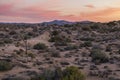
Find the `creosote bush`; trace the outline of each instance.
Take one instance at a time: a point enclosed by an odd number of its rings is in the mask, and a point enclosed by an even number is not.
[[[59,67],[57,67],[54,69],[49,69],[44,71],[41,75],[37,77],[32,79],[33,80],[85,80],[85,75],[83,75],[81,71],[76,67],[74,66],[69,66],[71,67],[67,67],[67,68],[63,70]]]
[[[74,45],[68,45],[68,46],[63,49],[66,50],[73,50],[78,49],[78,46]]]
[[[5,38],[3,41],[4,41],[4,43],[8,44],[13,42],[12,39]]]
[[[59,42],[63,40],[60,36],[54,36],[50,38],[49,41],[50,42]]]
[[[60,52],[58,51],[52,51],[51,53],[51,57],[55,57],[60,58]]]
[[[43,50],[47,49],[47,46],[45,44],[41,43],[38,43],[34,45],[33,48],[37,50]]]
[[[11,62],[5,61],[1,60],[3,61],[0,61],[0,71],[7,71],[12,69],[13,68],[13,64],[12,66]]]
[[[6,44],[2,41],[0,41],[0,46],[4,46]]]
[[[35,55],[32,53],[28,53],[28,56],[32,58],[35,58]]]
[[[79,46],[82,47],[91,47],[92,46],[92,42],[90,41],[85,41],[84,43]]]
[[[92,61],[96,63],[105,63],[109,61],[109,59],[107,55],[100,50],[98,49],[93,49],[91,52],[90,56],[92,57]]]
[[[61,80],[85,80],[85,76],[80,72],[82,71],[78,71],[80,70],[76,67],[72,66],[71,67],[67,67],[64,71],[63,69],[63,79]]]
[[[85,26],[81,28],[83,29],[81,30],[86,31],[91,31],[91,28],[89,26]]]
[[[60,33],[57,31],[53,31],[52,34],[54,36],[58,35]]]
[[[108,52],[112,51],[111,46],[107,46],[106,49],[107,53]]]

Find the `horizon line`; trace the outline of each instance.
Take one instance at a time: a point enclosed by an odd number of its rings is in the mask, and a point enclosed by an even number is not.
[[[22,25],[22,23],[27,24],[39,24],[47,22],[51,22],[56,20],[59,21],[63,21],[74,22],[72,23],[76,22],[80,22],[87,21],[98,23],[107,23],[115,21],[120,21],[120,20],[115,20],[107,21],[101,22],[103,21],[96,21],[86,20],[74,21],[67,20],[61,19],[57,19],[53,20],[48,20],[50,21],[46,20],[48,21],[36,22],[8,22],[2,21],[4,22],[1,21],[0,23],[17,23],[15,24],[19,23],[17,24],[21,23]]]

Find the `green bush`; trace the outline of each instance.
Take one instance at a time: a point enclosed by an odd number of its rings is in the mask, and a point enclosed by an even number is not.
[[[52,51],[51,53],[51,57],[55,57],[60,58],[60,52],[58,51]]]
[[[80,40],[85,41],[94,41],[94,38],[90,37],[83,37],[81,38],[80,39]]]
[[[53,45],[58,46],[67,46],[67,42],[61,41],[63,42],[55,42],[55,44]]]
[[[98,49],[93,49],[91,52],[90,56],[92,57],[92,61],[96,63],[96,62],[99,63],[105,63],[109,61],[109,59],[107,55],[100,50]]]
[[[85,77],[77,67],[71,66],[69,67],[65,68],[67,69],[62,70],[61,68],[57,67],[54,69],[46,69],[40,76],[35,78],[36,79],[31,79],[34,80],[85,80]]]
[[[5,44],[6,43],[9,44],[7,43],[11,43],[14,42],[10,39],[7,38],[3,40]]]
[[[53,31],[52,34],[52,36],[55,36],[59,34],[59,32],[57,31]]]
[[[0,71],[7,71],[12,69],[13,67],[13,66],[10,62],[4,61],[0,61]]]
[[[100,29],[100,27],[96,24],[95,24],[91,26],[90,25],[91,29],[96,30],[96,29]]]
[[[14,35],[18,33],[16,31],[12,31],[8,33],[11,35]]]
[[[58,35],[56,36],[52,36],[49,40],[49,42],[58,42],[56,43],[61,42],[67,43],[65,42],[71,42],[71,39],[64,36],[60,36]]]
[[[71,66],[72,67],[67,67],[63,72],[63,76],[62,80],[85,80],[85,77],[77,67]]]
[[[37,50],[43,50],[47,49],[47,46],[45,44],[41,43],[38,43],[34,45],[33,48]]]
[[[26,34],[24,34],[23,37],[24,40],[30,39],[30,36]]]
[[[118,54],[120,54],[120,48],[118,51]]]
[[[106,24],[109,26],[115,26],[116,25],[115,21],[113,21]]]
[[[65,61],[59,63],[63,66],[68,65],[70,65],[70,63]]]
[[[32,53],[28,53],[28,56],[32,58],[35,58],[35,55]]]
[[[111,46],[107,46],[106,49],[107,53],[108,52],[112,51]]]
[[[84,43],[79,46],[82,47],[91,47],[92,46],[92,42],[90,41],[85,41]]]
[[[66,50],[73,50],[78,49],[78,46],[74,45],[68,45],[68,46],[63,49]]]
[[[6,44],[2,41],[0,41],[0,46],[4,46]]]
[[[49,40],[49,42],[59,42],[63,40],[62,38],[58,36],[53,36],[55,37],[51,37]]]
[[[85,26],[81,28],[83,29],[81,30],[86,31],[91,31],[91,27],[89,26]]]

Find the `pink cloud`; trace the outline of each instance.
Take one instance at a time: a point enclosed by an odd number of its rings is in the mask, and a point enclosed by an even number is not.
[[[120,14],[119,16],[120,12],[120,8],[105,8],[107,9],[100,10],[93,12],[85,13],[81,13],[81,17],[84,19],[87,19],[95,21],[100,21],[104,22],[105,21],[118,20],[120,19]]]
[[[0,7],[0,14],[2,14],[10,12],[12,10],[13,6],[12,4],[1,4]]]
[[[61,14],[61,12],[57,10],[51,10],[47,8],[38,6],[34,6],[21,8],[15,10],[14,7],[14,5],[12,4],[3,4],[5,5],[0,5],[0,16],[1,20],[4,20],[4,22],[6,18],[6,21],[10,20],[14,21],[18,21],[33,22],[45,21],[57,19],[61,19],[73,21],[87,20],[98,21],[107,21],[120,19],[119,15],[120,13],[120,8],[107,8],[105,9],[92,12],[81,12],[80,15],[77,16],[73,15],[65,15]],[[95,7],[92,5],[86,5],[86,7],[93,8]],[[9,16],[9,20],[8,18]],[[2,17],[3,16],[5,17]]]

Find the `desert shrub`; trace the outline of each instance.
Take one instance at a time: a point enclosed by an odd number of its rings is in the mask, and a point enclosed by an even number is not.
[[[69,67],[65,68],[67,69],[62,70],[61,68],[57,67],[54,69],[48,69],[44,70],[42,74],[39,76],[32,79],[33,80],[85,80],[85,77],[82,73],[77,67],[71,66]]]
[[[107,23],[108,26],[115,26],[116,24],[114,21],[112,22]]]
[[[110,32],[113,32],[120,31],[120,28],[116,27],[112,28],[108,31]]]
[[[98,62],[99,63],[105,63],[109,61],[109,59],[107,55],[100,50],[98,49],[93,49],[91,52],[90,56],[92,57],[92,61],[96,63]]]
[[[120,48],[118,51],[118,54],[120,54]]]
[[[56,36],[51,36],[51,39],[50,37],[49,42],[66,42],[64,43],[68,42],[72,42],[70,41],[72,40],[64,36],[60,36],[58,35]]]
[[[85,80],[85,77],[77,67],[71,66],[69,67],[67,67],[63,72],[63,79],[61,80]]]
[[[92,42],[90,41],[86,41],[82,44],[80,44],[80,47],[91,47],[92,46]]]
[[[12,69],[13,68],[13,64],[12,66],[11,62],[3,61],[4,60],[0,61],[0,71],[7,71]]]
[[[67,42],[55,42],[54,46],[55,45],[56,46],[67,46]]]
[[[18,49],[20,50],[14,50],[15,53],[19,55],[20,55],[25,52],[24,51],[23,49]]]
[[[103,46],[102,48],[101,45],[94,45],[92,46],[93,50],[97,49],[98,50],[103,50]]]
[[[70,55],[72,54],[68,53],[63,56],[66,58],[70,58],[72,56]]]
[[[60,57],[60,52],[56,50],[51,52],[50,51],[51,57]]]
[[[68,45],[68,46],[63,49],[66,50],[73,50],[78,48],[78,46],[74,45]]]
[[[57,31],[53,31],[52,34],[52,36],[55,36],[59,34],[59,32]]]
[[[112,51],[111,47],[109,46],[107,46],[106,49],[107,53],[108,52]]]
[[[65,24],[64,27],[71,28],[69,27],[73,27],[73,25],[69,24]]]
[[[61,68],[56,68],[54,69],[48,69],[44,70],[42,74],[40,75],[39,80],[62,80],[62,72]],[[35,80],[36,80],[36,79],[35,78]]]
[[[47,49],[47,46],[45,44],[41,43],[38,43],[34,45],[33,48],[37,50],[43,50]]]
[[[96,24],[95,24],[91,26],[90,25],[91,29],[95,30],[101,28]]]
[[[28,35],[26,34],[25,34],[23,36],[24,41],[25,40],[32,38]]]
[[[5,34],[4,33],[0,33],[1,38],[5,36]]]
[[[94,38],[90,37],[83,37],[81,38],[80,39],[80,40],[85,41],[94,41]]]
[[[32,53],[28,53],[27,55],[32,58],[35,58],[35,55]]]
[[[30,36],[34,36],[36,34],[33,32],[28,32],[27,35]]]
[[[11,35],[15,35],[16,33],[16,31],[12,31],[8,33]]]
[[[51,37],[49,40],[49,42],[59,42],[63,40],[62,38],[58,36],[53,36],[55,37]]]
[[[98,67],[95,65],[90,65],[90,70],[98,70]]]
[[[53,48],[51,48],[48,50],[51,57],[60,57],[60,51]]]
[[[9,44],[7,43],[12,43],[13,41],[11,39],[7,38],[3,40],[5,44],[6,43]]]
[[[48,61],[47,64],[54,64],[54,62],[52,61]]]
[[[5,45],[3,41],[0,41],[0,46],[4,45],[3,46]]]
[[[64,61],[59,63],[64,66],[65,65],[69,65],[71,63]]]
[[[67,42],[71,42],[71,39],[69,38],[64,37],[66,38],[63,39]]]
[[[83,26],[82,29],[82,30],[87,31],[91,31],[91,27],[87,26]]]
[[[22,44],[20,42],[16,42],[15,45],[15,47],[18,47]]]

